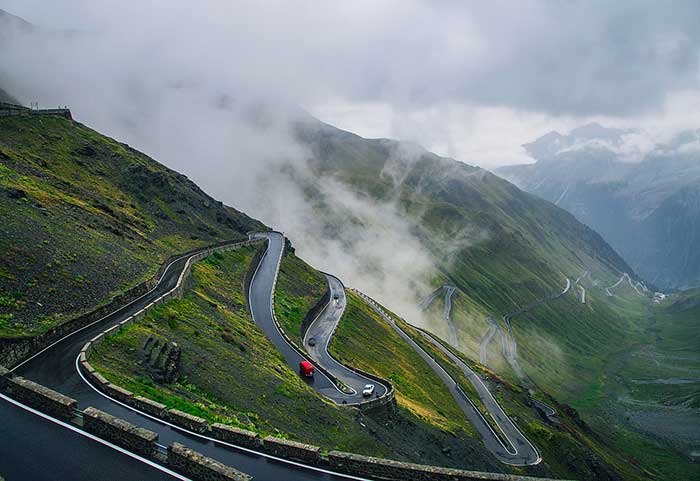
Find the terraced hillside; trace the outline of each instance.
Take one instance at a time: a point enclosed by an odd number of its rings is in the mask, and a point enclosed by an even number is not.
[[[185,177],[167,168],[145,155],[76,122],[57,116],[0,117],[0,215],[2,221],[0,242],[0,336],[34,335],[110,300],[112,296],[149,278],[170,255],[222,240],[244,238],[247,231],[264,228],[259,222],[213,199]]]

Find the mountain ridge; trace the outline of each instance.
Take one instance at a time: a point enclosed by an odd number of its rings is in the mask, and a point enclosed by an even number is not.
[[[636,153],[636,160],[625,157],[640,144],[635,138],[625,140],[625,136],[638,135],[637,131],[605,128],[598,126],[605,134],[598,133],[587,143],[580,143],[573,133],[556,139],[548,134],[529,144],[528,153],[536,159],[535,163],[497,168],[494,172],[524,189],[560,206],[572,213],[581,221],[599,231],[602,235],[643,278],[663,289],[686,288],[700,284],[700,256],[694,253],[692,243],[700,234],[697,220],[700,210],[690,199],[700,180],[700,132],[689,130],[680,133],[666,143],[656,144]]]

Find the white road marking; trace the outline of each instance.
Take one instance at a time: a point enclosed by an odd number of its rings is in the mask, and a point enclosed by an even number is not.
[[[169,475],[177,479],[185,481],[192,481],[192,480],[152,461],[142,457],[127,450],[69,424],[54,418],[23,404],[0,393],[0,398],[14,405],[54,423],[99,443],[117,451]]]

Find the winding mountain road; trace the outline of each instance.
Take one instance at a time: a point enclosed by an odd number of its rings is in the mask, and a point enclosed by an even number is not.
[[[645,296],[644,292],[648,292],[648,289],[645,285],[638,281],[639,282],[634,283],[628,273],[623,273],[619,279],[616,283],[606,288],[605,289],[607,296],[612,297],[613,295],[611,290],[616,288],[622,284],[626,280],[631,288],[640,296]],[[643,289],[640,291],[639,286]]]
[[[15,373],[76,399],[82,408],[92,406],[159,434],[160,442],[164,444],[179,442],[204,454],[251,475],[258,480],[276,479],[295,481],[319,480],[338,481],[349,477],[321,469],[284,460],[262,453],[214,440],[203,435],[190,432],[140,412],[124,404],[109,398],[89,384],[78,370],[78,354],[83,345],[99,333],[129,317],[175,287],[188,259],[197,252],[176,259],[169,264],[156,287],[140,298],[118,309],[94,323],[65,337],[13,369]],[[258,270],[258,285],[252,290],[251,300],[255,301],[257,313],[271,309],[271,283],[274,279],[278,262],[278,256],[272,255],[263,257]],[[45,461],[61,456],[70,440],[71,433],[56,434],[55,440],[37,446],[35,459]],[[113,462],[117,473],[113,479],[159,479],[157,472],[141,476],[131,460],[123,460]],[[18,417],[9,422],[3,418],[5,439],[24,439],[31,426]],[[81,467],[70,477],[61,479],[88,479],[91,468],[90,464]],[[14,447],[7,443],[0,443],[0,459],[11,459]],[[281,236],[271,236],[271,243],[275,248],[273,254],[281,252],[278,243],[283,242]],[[51,428],[48,420],[41,420],[41,431]],[[107,454],[95,455],[98,462]],[[31,476],[23,476],[16,479],[37,479]],[[102,449],[94,446],[87,449],[94,451]],[[84,446],[83,442],[76,442],[75,447]],[[0,406],[9,401],[0,399]],[[146,468],[140,467],[144,474]]]
[[[343,392],[329,376],[320,370],[316,370],[315,375],[310,378],[303,378],[313,389],[339,404],[356,404],[363,401],[362,388],[365,384],[373,383],[377,393],[385,394],[386,387],[373,381],[369,381],[364,377],[350,370],[332,358],[325,348],[344,309],[345,297],[341,283],[337,282],[334,294],[343,291],[341,309],[324,309],[316,320],[314,330],[320,348],[313,351],[323,362],[303,353],[289,343],[282,333],[274,318],[273,307],[273,294],[284,248],[284,236],[277,232],[255,233],[256,238],[267,238],[268,247],[252,279],[249,291],[249,305],[254,322],[259,325],[266,335],[283,355],[289,367],[298,372],[300,362],[312,358],[321,364],[330,374],[352,388],[352,393]]]
[[[344,396],[340,402],[356,403],[366,400],[362,395],[362,390],[366,384],[375,384],[375,397],[383,396],[388,390],[387,386],[354,371],[348,368],[332,357],[328,350],[328,346],[338,324],[344,312],[346,304],[345,288],[340,280],[332,275],[325,274],[329,284],[330,296],[330,301],[308,328],[303,340],[303,345],[309,356],[321,365],[344,384],[353,390],[354,394]]]
[[[437,297],[442,290],[445,290],[443,317],[447,324],[449,339],[449,343],[454,347],[459,349],[459,341],[456,328],[451,317],[452,297],[456,290],[456,286],[444,285],[434,290],[419,306],[423,310],[427,309]]]
[[[430,334],[420,329],[416,328],[420,334],[444,353],[457,365],[477,391],[481,400],[501,433],[496,433],[491,425],[484,416],[459,386],[455,379],[446,372],[435,359],[431,356],[380,307],[372,299],[358,291],[356,291],[379,316],[392,327],[401,338],[414,349],[419,356],[424,360],[444,383],[457,403],[481,435],[485,445],[497,458],[501,463],[517,466],[528,466],[540,463],[542,458],[536,447],[526,438],[499,405],[479,376],[440,342]],[[502,435],[507,442],[503,443]]]
[[[189,259],[198,253],[194,252],[176,259],[168,265],[158,283],[151,291],[93,323],[65,337],[14,368],[15,373],[76,399],[82,407],[92,406],[159,434],[161,444],[180,442],[204,454],[260,479],[281,479],[293,481],[318,480],[335,481],[352,477],[276,457],[212,439],[170,424],[110,398],[91,385],[78,369],[79,351],[86,342],[101,332],[127,318],[175,288]],[[508,417],[477,375],[465,364],[428,333],[419,332],[454,361],[474,386],[501,433],[497,434],[491,425],[449,374],[409,336],[387,316],[381,315],[443,380],[455,399],[482,435],[485,444],[502,463],[519,466],[533,465],[542,461],[538,451]],[[303,343],[309,351],[309,356],[353,390],[353,395],[342,392],[328,376],[319,372],[310,383],[314,389],[338,403],[350,403],[362,401],[361,387],[369,383],[368,379],[339,363],[328,354],[327,345],[345,308],[346,300],[342,283],[335,277],[328,275],[331,300],[310,327]],[[267,240],[267,249],[257,267],[250,284],[249,303],[253,318],[284,356],[294,370],[305,356],[285,339],[274,319],[273,295],[284,246],[284,238],[280,233],[269,232],[253,236]],[[107,447],[76,438],[71,442],[86,449],[78,457],[91,455],[95,459],[111,458],[105,465],[113,466],[116,474],[109,479],[187,479],[155,463],[126,456],[114,456]],[[45,419],[25,420],[26,414],[20,414],[4,424],[1,431],[5,439],[26,440],[28,426],[39,424],[36,429],[55,437],[35,453],[38,459],[52,459],[65,455],[68,440],[81,434],[54,431]],[[9,468],[5,472],[27,479],[42,479],[32,475],[32,469]],[[90,479],[91,469],[89,465],[76,468],[70,479]],[[4,398],[0,400],[0,412],[16,409],[16,403]],[[1,458],[9,460],[16,446],[0,446]],[[380,397],[386,392],[387,386],[372,380]],[[318,341],[311,346],[308,340],[313,337]]]

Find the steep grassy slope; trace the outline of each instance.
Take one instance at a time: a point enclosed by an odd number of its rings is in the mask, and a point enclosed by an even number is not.
[[[287,249],[286,249],[281,262],[275,293],[275,309],[276,315],[283,328],[290,337],[298,340],[298,344],[301,345],[301,332],[302,322],[307,314],[322,297],[328,289],[328,283],[325,277]]]
[[[176,253],[221,240],[244,238],[246,231],[264,228],[260,223],[210,197],[184,176],[168,169],[147,156],[78,123],[61,117],[27,116],[0,118],[0,216],[2,220],[0,245],[0,335],[37,334],[75,315],[108,301],[113,295],[150,277],[165,259]]]
[[[355,294],[348,292],[346,311],[329,347],[332,355],[343,362],[368,371],[391,381],[396,387],[398,404],[421,418],[442,429],[455,432],[466,429],[473,437],[476,432],[439,378],[434,374],[426,363],[387,324],[380,321],[375,313]]]
[[[362,414],[355,410],[340,408],[319,396],[293,371],[287,367],[283,359],[259,328],[250,319],[245,305],[244,276],[255,253],[253,248],[213,255],[194,266],[193,284],[184,299],[171,301],[159,307],[145,319],[105,341],[91,359],[91,363],[110,380],[144,396],[210,420],[240,426],[266,434],[270,433],[319,445],[326,449],[338,449],[423,463],[494,470],[505,469],[484,451],[479,441],[464,431],[470,427],[463,417],[451,419],[461,414],[448,406],[443,413],[435,414],[451,428],[438,427],[432,420],[403,409],[394,417],[388,419],[384,413]],[[168,380],[161,377],[163,364],[152,348],[172,344],[179,346],[179,361],[171,363],[178,367]],[[422,392],[421,401],[444,407],[439,401],[430,401],[431,392],[417,384],[412,390]],[[297,299],[296,295],[286,292],[290,299]],[[438,384],[428,386],[440,389]]]
[[[609,285],[630,268],[600,236],[563,210],[522,191],[500,178],[483,170],[394,141],[365,139],[310,120],[298,128],[298,136],[314,152],[310,163],[318,185],[331,179],[338,181],[364,199],[372,199],[378,206],[393,205],[410,227],[410,235],[418,239],[433,261],[432,286],[451,284],[457,287],[453,316],[464,352],[478,359],[478,345],[489,326],[486,315],[497,319],[534,301],[562,291],[567,277],[574,279],[585,270],[590,270],[602,285]],[[633,327],[631,319],[605,302],[583,310],[573,301],[548,305],[545,314],[518,320],[548,337],[551,343],[564,351],[564,359],[582,360],[585,368],[589,357],[596,364],[624,340],[624,328]],[[320,218],[326,222],[328,232],[344,233],[342,225],[347,222],[360,232],[364,228],[360,220],[345,218],[319,188],[311,184],[307,190]],[[567,378],[578,365],[563,365],[554,384],[553,392],[573,401],[586,386]],[[426,326],[439,333],[446,332],[440,309],[432,309]],[[551,361],[550,353],[540,349],[536,364]],[[571,341],[576,338],[591,339],[582,346]],[[415,304],[429,292],[415,292]],[[525,347],[531,338],[518,339]],[[385,303],[392,307],[392,299],[385,299]]]
[[[358,297],[349,292],[348,306],[330,346],[331,353],[338,358],[390,379],[396,387],[399,406],[444,429],[463,428],[464,416],[440,381],[416,353]],[[453,351],[485,379],[497,398],[527,436],[531,438],[542,452],[544,460],[539,466],[516,469],[512,472],[580,479],[644,479],[639,468],[629,465],[630,460],[611,451],[609,444],[590,429],[569,406],[557,404],[554,399],[547,397],[545,401],[558,410],[556,422],[549,420],[533,407],[526,389],[510,383],[456,351]],[[428,342],[413,328],[394,316],[395,320],[406,331],[450,373],[473,399],[479,408],[484,409],[470,383],[450,359]]]

